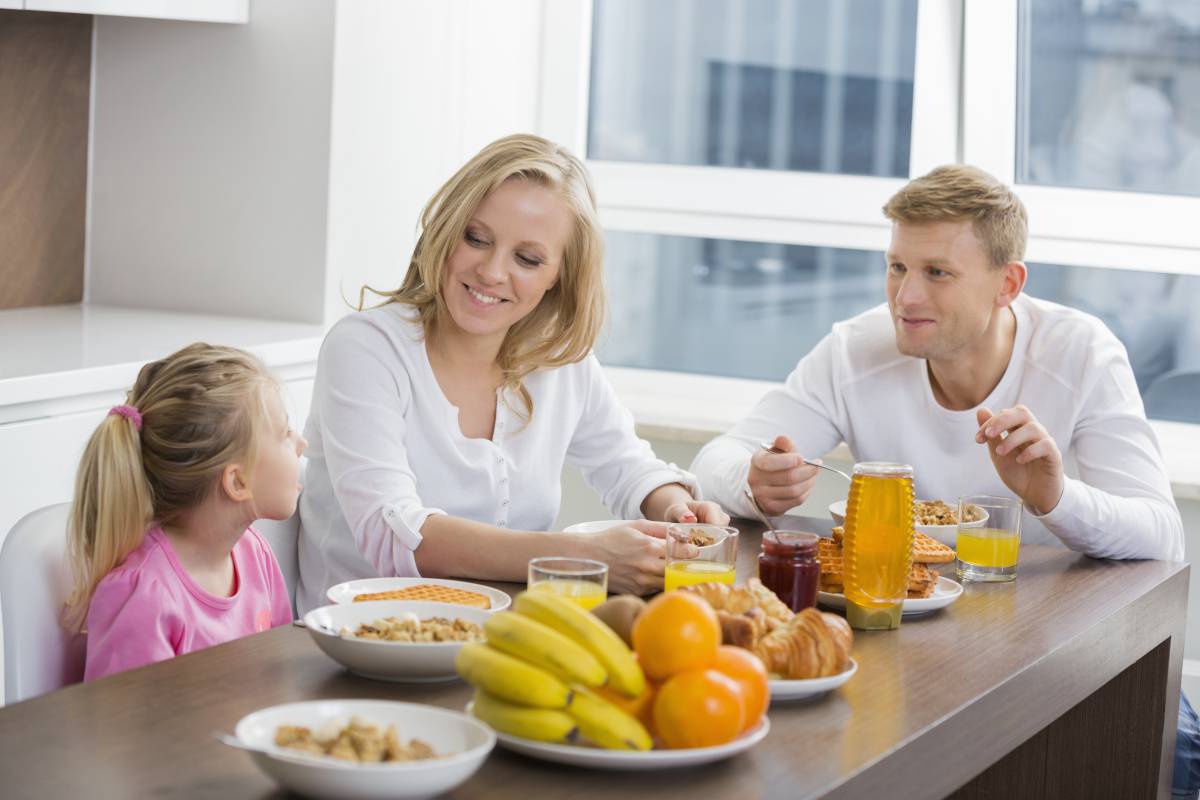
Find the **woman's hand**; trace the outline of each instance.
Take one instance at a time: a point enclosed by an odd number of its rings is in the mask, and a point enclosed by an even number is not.
[[[667,522],[684,523],[701,523],[719,525],[727,525],[731,519],[718,504],[708,501],[699,501],[693,500],[674,503],[665,510],[664,517]]]
[[[609,590],[614,593],[628,593],[643,595],[662,591],[665,560],[665,524],[640,520],[609,529],[601,533],[588,536],[591,553],[589,557],[603,561],[609,565]]]

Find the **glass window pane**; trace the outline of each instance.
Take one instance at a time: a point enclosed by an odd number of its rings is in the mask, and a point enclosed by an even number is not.
[[[588,150],[592,159],[906,177],[909,163],[917,0],[653,0],[595,0]]]
[[[1125,345],[1149,418],[1200,423],[1200,317],[1193,312],[1200,304],[1200,276],[1053,265],[1030,264],[1026,290],[1030,295],[1079,309],[1099,317]]]
[[[606,233],[606,279],[612,300],[610,329],[597,351],[605,364],[780,381],[793,369],[801,355],[813,348],[837,321],[857,314],[884,301],[886,276],[883,255],[877,252],[621,232]]]
[[[1017,179],[1024,183],[1200,196],[1200,3],[1195,0],[1084,0],[1022,0],[1022,48],[1018,108]]]
[[[884,302],[886,274],[883,255],[879,252],[610,231],[606,235],[606,279],[612,300],[610,325],[597,350],[601,360],[611,365],[781,381],[836,323]],[[1026,293],[1097,315],[1125,345],[1150,418],[1200,422],[1200,317],[1191,310],[1200,307],[1200,276],[1035,264],[1031,263]]]

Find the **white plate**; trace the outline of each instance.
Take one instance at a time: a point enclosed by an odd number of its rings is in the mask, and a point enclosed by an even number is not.
[[[357,629],[358,625],[391,616],[412,613],[422,620],[437,617],[453,620],[457,617],[483,626],[492,613],[479,608],[424,601],[376,601],[325,606],[308,612],[303,621],[314,642],[330,657],[358,675],[378,680],[415,683],[438,682],[457,679],[454,661],[464,642],[450,642],[408,643],[363,639],[339,633],[345,628]]]
[[[907,616],[922,614],[946,607],[956,601],[961,595],[963,591],[962,585],[947,577],[939,576],[932,595],[927,598],[906,598],[903,602],[902,615]],[[820,591],[818,595],[818,603],[825,607],[844,611],[846,604],[846,597],[840,593],[832,593]]]
[[[511,603],[511,598],[505,592],[482,585],[463,581],[440,579],[387,577],[354,580],[333,586],[325,594],[332,603],[339,604],[354,603],[354,597],[360,594],[399,590],[411,586],[425,584],[436,584],[486,595],[491,601],[492,605],[489,611],[493,612],[506,609]]]
[[[960,526],[956,525],[914,525],[915,530],[928,536],[952,548],[956,546],[957,531]],[[828,508],[831,517],[837,526],[844,525],[847,500],[839,500],[830,504]],[[984,510],[984,516],[980,519],[965,523],[962,527],[974,528],[983,527],[988,517],[986,510]]]
[[[840,674],[828,677],[809,679],[769,679],[770,697],[772,702],[806,699],[824,694],[845,684],[857,671],[857,662],[852,658],[848,667]]]
[[[463,783],[478,770],[497,741],[491,729],[472,717],[453,711],[419,704],[371,700],[322,700],[286,704],[265,708],[243,717],[236,725],[235,737],[248,745],[268,751],[247,753],[262,772],[285,788],[308,797],[371,800],[378,798],[428,798],[444,793]],[[334,759],[309,756],[274,745],[275,730],[281,725],[300,725],[317,730],[329,725],[343,726],[355,715],[383,728],[394,724],[401,739],[420,738],[446,757],[420,761],[385,764],[355,765]]]
[[[610,750],[587,746],[562,745],[539,742],[495,731],[496,738],[502,747],[529,757],[550,762],[600,769],[624,771],[649,771],[691,766],[723,760],[748,750],[766,737],[770,729],[769,719],[764,715],[759,725],[732,742],[720,746],[670,750],[632,751]],[[472,714],[473,703],[468,703],[466,712]]]

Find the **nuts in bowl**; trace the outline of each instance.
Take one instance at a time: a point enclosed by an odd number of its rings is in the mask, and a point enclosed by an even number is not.
[[[958,528],[957,503],[948,503],[942,500],[917,500],[914,510],[914,526],[916,531],[932,538],[950,547],[955,547]],[[967,510],[968,517],[963,527],[982,527],[987,519],[987,512],[978,506],[968,505]],[[830,504],[829,512],[836,525],[845,525],[846,501],[842,500]]]
[[[428,682],[453,680],[456,676],[454,662],[458,652],[465,644],[484,640],[483,626],[492,614],[489,610],[430,601],[378,601],[373,602],[337,604],[314,609],[304,616],[304,622],[315,643],[328,655],[351,671],[368,678],[400,682]]]

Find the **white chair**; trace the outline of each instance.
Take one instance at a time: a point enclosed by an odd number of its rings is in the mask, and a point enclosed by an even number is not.
[[[19,520],[4,541],[0,554],[0,609],[3,619],[3,635],[5,702],[9,704],[52,691],[83,679],[86,653],[84,636],[68,634],[59,623],[59,614],[72,589],[72,578],[66,556],[66,533],[70,504],[63,503],[38,509]],[[261,520],[254,523],[254,528],[265,538],[275,554],[286,582],[294,616],[298,566],[299,517],[295,513],[290,519],[281,521]]]
[[[85,661],[85,636],[67,633],[59,624],[59,614],[72,589],[72,579],[66,558],[66,530],[70,504],[64,503],[38,509],[19,520],[9,533],[0,552],[0,608],[3,618],[5,701],[9,704],[33,697],[82,680]]]
[[[287,587],[291,604],[293,617],[296,617],[296,593],[299,569],[298,556],[299,516],[297,511],[287,520],[278,521],[262,519],[255,522],[251,525],[269,544],[279,565]]]

